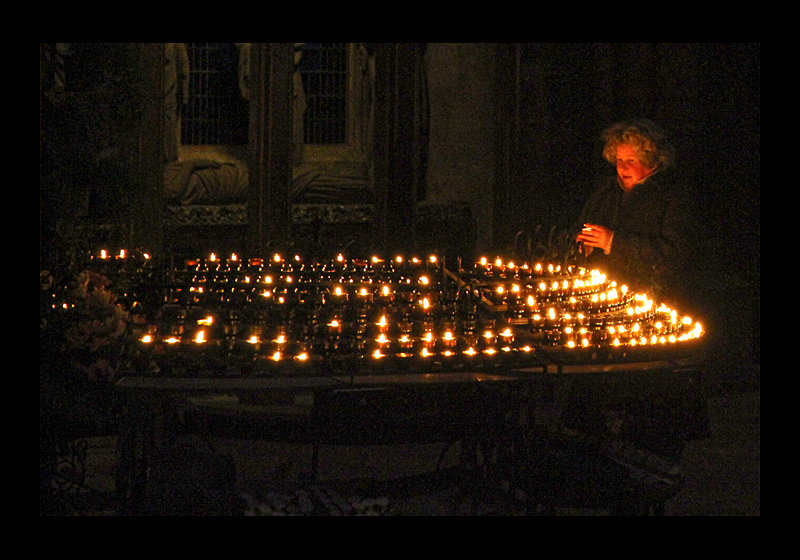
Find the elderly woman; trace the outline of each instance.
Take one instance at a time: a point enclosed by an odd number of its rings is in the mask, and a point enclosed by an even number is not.
[[[605,144],[603,155],[616,169],[616,174],[606,179],[584,206],[580,219],[582,228],[576,239],[582,246],[589,266],[596,267],[637,290],[646,292],[658,302],[674,303],[683,270],[689,258],[691,217],[686,195],[675,186],[670,168],[673,158],[673,151],[663,132],[656,124],[646,120],[636,120],[616,123],[604,132]]]

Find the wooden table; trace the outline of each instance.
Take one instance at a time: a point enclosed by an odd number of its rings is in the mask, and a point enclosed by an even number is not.
[[[472,437],[486,438],[500,430],[509,406],[520,403],[514,388],[526,383],[524,377],[492,372],[448,371],[435,373],[413,372],[326,376],[266,377],[123,377],[116,386],[126,402],[120,427],[118,491],[130,514],[136,512],[146,496],[148,472],[163,438],[167,437],[177,415],[181,415],[180,425],[192,431],[213,435],[292,441],[311,444],[313,448],[311,475],[316,478],[320,445],[363,445],[405,442],[455,441]]]
[[[631,398],[638,402],[657,404],[668,398],[691,403],[702,401],[702,368],[690,360],[655,360],[612,363],[589,362],[579,363],[550,359],[529,367],[480,371],[394,372],[364,372],[354,375],[262,377],[124,377],[117,384],[117,388],[127,399],[120,429],[118,492],[128,506],[127,513],[134,513],[146,497],[148,468],[155,455],[159,439],[180,407],[194,432],[215,435],[235,434],[238,428],[254,439],[293,439],[313,446],[311,473],[316,478],[319,445],[358,445],[444,441],[491,441],[518,427],[508,422],[533,424],[539,411],[555,410],[555,422],[561,422],[566,414],[601,411],[608,403]],[[701,411],[690,410],[690,416]]]

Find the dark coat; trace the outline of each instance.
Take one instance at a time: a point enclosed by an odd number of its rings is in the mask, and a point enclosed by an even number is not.
[[[594,249],[587,262],[588,266],[602,270],[613,280],[627,284],[638,292],[645,292],[658,303],[678,300],[687,266],[691,259],[693,239],[694,213],[685,192],[673,183],[669,170],[654,173],[627,193],[619,185],[616,175],[605,180],[586,203],[580,218],[582,224],[591,223],[605,226],[614,231],[610,254],[606,255],[599,249]]]

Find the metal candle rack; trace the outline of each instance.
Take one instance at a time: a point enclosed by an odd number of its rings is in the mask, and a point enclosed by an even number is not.
[[[137,293],[160,293],[158,309],[134,308],[142,315],[131,323],[131,335],[137,356],[146,367],[160,371],[183,370],[263,374],[317,372],[321,369],[367,367],[370,371],[481,368],[503,366],[520,367],[539,361],[544,354],[579,360],[588,357],[604,359],[689,348],[704,335],[700,323],[627,288],[599,271],[573,266],[482,259],[469,268],[450,270],[439,257],[349,259],[340,255],[326,262],[279,255],[261,258],[220,257],[212,255],[203,259],[187,259],[156,274],[145,274],[151,285]]]

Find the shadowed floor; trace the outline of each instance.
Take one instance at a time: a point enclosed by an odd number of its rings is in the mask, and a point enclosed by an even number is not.
[[[470,482],[470,475],[458,464],[459,446],[447,447],[440,444],[357,447],[323,447],[320,454],[320,471],[316,485],[297,484],[308,480],[311,462],[311,446],[254,441],[212,439],[192,442],[196,447],[233,458],[235,469],[235,492],[248,515],[304,514],[309,515],[523,515],[524,509],[518,491],[502,484],[487,486],[479,481]],[[681,490],[668,502],[664,514],[672,516],[760,516],[760,391],[757,370],[711,384],[709,396],[710,436],[687,443],[680,459],[686,478]],[[88,439],[86,489],[76,509],[83,515],[114,515],[113,474],[116,460],[114,436]],[[555,508],[554,515],[607,515],[608,511],[570,508]],[[438,466],[441,470],[435,479],[428,476]]]

